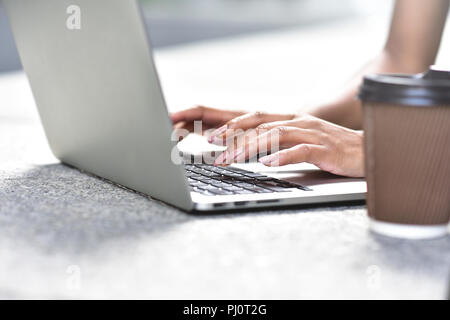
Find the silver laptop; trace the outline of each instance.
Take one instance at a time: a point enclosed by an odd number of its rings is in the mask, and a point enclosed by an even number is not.
[[[337,177],[306,165],[282,168],[278,171],[264,172],[249,171],[262,169],[253,163],[228,167],[216,167],[204,164],[184,164],[177,160],[177,143],[171,138],[172,126],[161,89],[139,3],[135,0],[4,0],[22,62],[29,79],[45,132],[52,151],[62,162],[150,196],[187,211],[206,211],[364,200],[366,188],[365,180]]]

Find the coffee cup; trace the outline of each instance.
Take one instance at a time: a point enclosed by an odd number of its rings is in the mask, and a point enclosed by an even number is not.
[[[359,97],[363,106],[363,118],[365,154],[365,171],[368,189],[367,198],[368,213],[370,220],[370,228],[373,232],[393,237],[420,239],[434,238],[448,235],[448,226],[450,218],[450,72],[433,66],[423,73],[414,75],[382,74],[366,76],[360,89]]]

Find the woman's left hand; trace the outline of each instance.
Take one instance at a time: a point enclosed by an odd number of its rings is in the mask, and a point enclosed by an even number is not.
[[[349,129],[309,115],[304,115],[292,120],[284,121],[269,122],[258,125],[253,129],[248,130],[248,118],[241,126],[238,119],[234,121],[232,130],[224,130],[212,140],[225,142],[233,147],[216,159],[215,165],[226,165],[236,162],[243,162],[248,159],[269,151],[272,153],[261,158],[258,161],[267,166],[280,166],[297,163],[306,162],[313,164],[323,170],[339,175],[354,177],[364,177],[363,140],[363,132]],[[244,133],[239,127],[247,129]]]

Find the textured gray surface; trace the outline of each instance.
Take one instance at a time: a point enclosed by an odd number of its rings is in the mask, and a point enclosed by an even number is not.
[[[211,216],[192,216],[148,198],[120,188],[57,163],[48,149],[24,75],[19,73],[0,77],[0,298],[273,298],[413,298],[441,299],[446,297],[450,268],[450,237],[429,241],[405,241],[374,236],[368,232],[365,206],[282,210],[227,214]],[[158,60],[169,101],[194,99],[201,90],[180,91],[178,96],[173,95],[177,83],[187,76],[191,87],[204,88],[202,80],[217,72],[212,66],[202,71],[195,64],[217,65],[204,57],[215,57],[214,45],[201,47],[202,57],[194,48],[158,53]],[[240,47],[247,45],[240,41],[216,46],[221,53],[226,46]],[[264,44],[255,40],[249,46],[258,48]],[[182,57],[190,64],[184,68],[180,63]],[[290,44],[288,34],[279,42]],[[196,69],[194,78],[190,68]],[[231,80],[229,90],[234,90]]]

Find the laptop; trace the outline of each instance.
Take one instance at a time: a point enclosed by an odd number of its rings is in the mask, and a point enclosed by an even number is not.
[[[187,211],[207,211],[354,201],[365,200],[366,184],[363,179],[352,179],[331,175],[307,164],[270,169],[254,163],[218,167],[201,163],[185,164],[172,135],[173,131],[152,55],[152,50],[139,2],[135,0],[4,0],[22,63],[29,80],[50,148],[56,157],[62,162]]]

